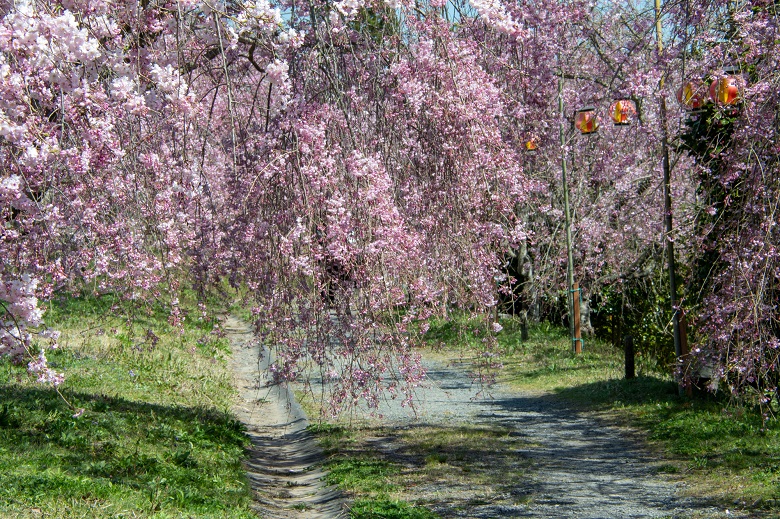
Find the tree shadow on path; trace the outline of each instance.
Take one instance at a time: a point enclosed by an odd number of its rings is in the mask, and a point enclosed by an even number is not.
[[[373,434],[377,437],[363,443],[368,452],[378,451],[387,459],[407,466],[402,479],[407,499],[423,504],[445,517],[511,517],[591,519],[691,517],[726,517],[725,512],[709,502],[680,496],[680,484],[657,470],[665,462],[647,449],[640,434],[618,426],[550,394],[515,392],[502,388],[481,391],[462,370],[435,364],[429,368],[431,388],[423,393],[417,419],[402,416],[399,410],[383,409],[384,416],[394,427],[377,428]]]

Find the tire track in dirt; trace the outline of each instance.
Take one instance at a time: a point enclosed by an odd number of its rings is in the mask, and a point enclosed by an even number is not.
[[[239,397],[234,409],[237,418],[245,425],[252,445],[245,465],[256,503],[256,511],[265,519],[334,519],[346,517],[343,497],[336,489],[326,486],[323,480],[325,474],[320,467],[324,457],[315,440],[306,430],[308,422],[304,413],[286,388],[270,384],[268,377],[269,353],[254,337],[250,326],[230,315],[224,325],[233,353],[230,363]]]

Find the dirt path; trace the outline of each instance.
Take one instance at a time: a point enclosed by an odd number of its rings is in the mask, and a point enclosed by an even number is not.
[[[387,458],[401,460],[412,473],[420,468],[409,462],[409,439],[419,431],[498,426],[511,431],[506,450],[474,445],[469,448],[474,452],[459,454],[474,457],[480,480],[466,475],[460,480],[434,477],[408,487],[404,499],[424,505],[446,518],[630,519],[649,518],[713,518],[739,517],[691,498],[680,497],[681,484],[658,472],[663,461],[646,450],[631,432],[605,423],[593,414],[573,409],[549,394],[520,393],[495,387],[488,397],[478,398],[462,366],[427,360],[428,384],[418,395],[419,406],[416,418],[396,401],[385,402],[379,410],[381,417],[362,416],[384,433],[372,439],[373,448]],[[235,411],[248,428],[253,447],[247,469],[257,498],[259,512],[266,518],[344,518],[344,500],[335,490],[324,487],[318,463],[323,459],[313,439],[305,432],[306,418],[287,390],[267,385],[268,352],[262,352],[246,325],[232,318],[225,325],[234,349],[232,364],[242,401]],[[522,467],[519,477],[507,477],[510,469]]]
[[[268,353],[254,338],[249,326],[231,316],[224,324],[233,352],[231,364],[240,398],[234,410],[237,416],[246,426],[252,445],[247,465],[247,471],[254,493],[258,511],[263,518],[274,519],[304,518],[311,519],[332,519],[346,517],[343,511],[343,499],[339,492],[326,486],[322,480],[324,474],[318,467],[323,457],[314,439],[306,432],[307,419],[287,389],[268,385]]]

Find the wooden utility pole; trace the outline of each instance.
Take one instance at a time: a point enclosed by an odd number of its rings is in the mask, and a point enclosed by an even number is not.
[[[627,334],[623,339],[624,346],[625,362],[625,378],[630,379],[635,378],[635,353],[634,349],[633,336]]]
[[[675,255],[674,250],[671,191],[671,178],[668,139],[666,98],[663,92],[665,78],[662,76],[659,82],[660,100],[660,113],[662,136],[661,144],[662,148],[664,211],[665,232],[668,272],[670,291],[670,298],[673,314],[673,329],[675,354],[678,363],[684,354],[682,346],[684,341],[681,337],[680,312],[678,307],[677,286],[675,267]],[[661,15],[661,0],[655,0],[656,30],[657,45],[659,58],[663,55],[663,38]]]
[[[567,299],[569,320],[570,336],[574,340],[575,334],[573,311],[573,261],[570,208],[567,173],[565,128],[566,120],[564,109],[563,94],[563,74],[559,71],[558,84],[558,107],[560,115],[559,135],[561,150],[561,160],[562,180],[564,203],[565,231],[567,255]]]

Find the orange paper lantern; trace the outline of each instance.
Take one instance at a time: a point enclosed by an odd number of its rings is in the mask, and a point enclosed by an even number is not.
[[[599,121],[597,116],[593,107],[584,107],[577,111],[575,118],[575,127],[583,134],[588,134],[596,132],[599,126]]]
[[[637,112],[635,103],[629,99],[619,99],[614,101],[610,107],[610,116],[615,125],[630,125]]]
[[[539,139],[537,135],[533,134],[526,135],[525,147],[527,152],[534,152],[537,150],[539,143]]]
[[[737,77],[733,76],[725,76],[714,80],[709,87],[709,96],[712,101],[720,105],[736,105],[740,100],[740,91]]]
[[[682,86],[677,92],[677,99],[681,106],[686,110],[697,110],[702,108],[706,101],[706,87],[701,81],[689,81]]]

